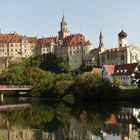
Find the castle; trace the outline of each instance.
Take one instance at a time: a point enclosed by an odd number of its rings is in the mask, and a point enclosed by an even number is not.
[[[48,53],[52,53],[56,54],[57,57],[62,57],[69,58],[69,62],[71,66],[72,69],[76,69],[83,65],[87,67],[100,66],[100,67],[105,64],[123,64],[139,62],[140,60],[140,48],[136,46],[127,44],[127,33],[126,33],[122,30],[118,35],[118,48],[106,49],[103,42],[103,36],[101,31],[100,33],[99,40],[99,44],[98,48],[96,48],[92,49],[92,45],[90,41],[85,39],[85,36],[81,34],[71,34],[68,30],[68,25],[64,15],[63,14],[62,20],[60,24],[60,31],[58,32],[58,36],[54,37],[41,37],[43,38],[31,37],[23,36],[16,33],[2,34],[1,32],[0,37],[0,63],[1,67],[8,66],[10,60],[11,61],[18,61],[22,58],[34,57],[39,55]]]

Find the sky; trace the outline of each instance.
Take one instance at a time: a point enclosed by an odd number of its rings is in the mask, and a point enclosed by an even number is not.
[[[128,35],[128,44],[134,44],[140,47],[140,0],[0,0],[0,28],[2,33],[8,33],[16,31],[19,34],[30,36],[44,37],[57,36],[60,29],[60,23],[62,18],[63,12],[66,18],[68,24],[68,28],[71,33],[81,33],[85,35],[86,39],[92,42],[94,48],[98,47],[99,41],[99,34],[101,29],[104,37],[104,43],[106,48],[112,48],[117,47],[118,43],[118,33],[123,29]]]

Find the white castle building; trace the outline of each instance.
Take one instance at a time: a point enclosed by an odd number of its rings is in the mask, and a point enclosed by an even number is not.
[[[68,58],[72,69],[76,69],[80,67],[83,64],[84,60],[84,56],[90,52],[91,45],[90,41],[86,40],[84,36],[81,34],[70,34],[70,32],[68,30],[68,26],[65,18],[63,14],[62,20],[60,24],[60,31],[58,32],[58,36],[54,37],[45,37],[41,38],[33,37],[28,37],[20,35],[16,33],[2,34],[0,34],[0,61],[1,67],[8,64],[9,61],[18,60],[20,60],[22,58],[34,57],[39,55],[48,53],[52,53],[56,54],[57,57],[63,57]]]
[[[63,14],[62,20],[60,24],[60,31],[58,32],[58,36],[54,37],[41,37],[43,38],[31,37],[23,36],[16,33],[2,34],[1,32],[0,37],[0,64],[1,68],[5,66],[7,66],[9,61],[21,60],[21,58],[35,57],[36,56],[43,54],[52,53],[56,54],[57,57],[63,57],[68,58],[70,64],[72,69],[76,69],[80,67],[82,65],[93,67],[94,66],[100,66],[100,67],[106,64],[123,64],[136,63],[140,61],[140,48],[134,45],[128,45],[127,42],[127,33],[126,33],[122,30],[118,35],[118,47],[116,48],[106,49],[104,45],[102,32],[100,32],[99,41],[99,47],[93,49],[92,45],[90,41],[85,39],[85,36],[81,34],[70,34],[70,32],[68,29],[68,25],[66,21],[65,17]]]

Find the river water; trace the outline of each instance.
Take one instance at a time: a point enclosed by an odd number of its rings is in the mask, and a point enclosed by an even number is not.
[[[121,102],[123,103],[118,102],[114,103],[102,102],[77,102],[51,101],[43,99],[37,99],[25,98],[4,98],[3,103],[1,100],[0,107],[0,140],[128,140],[126,139],[133,140],[139,140],[140,130],[140,103],[131,103]]]

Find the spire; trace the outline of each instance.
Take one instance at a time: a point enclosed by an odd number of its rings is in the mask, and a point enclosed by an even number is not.
[[[102,30],[100,31],[99,40],[99,48],[100,48],[104,46],[103,39]]]
[[[58,32],[59,36],[59,38],[63,39],[70,34],[68,30],[68,28],[67,23],[63,12],[62,20],[60,24],[60,31]]]
[[[99,39],[103,39],[102,30],[100,30],[100,34]]]
[[[102,30],[100,31],[99,40],[99,52],[103,52],[105,49],[103,39]]]
[[[66,20],[64,15],[63,13],[62,19],[62,23],[66,23]]]
[[[63,11],[62,22],[62,23],[66,23],[65,14],[64,13],[64,9]]]

